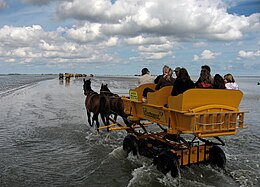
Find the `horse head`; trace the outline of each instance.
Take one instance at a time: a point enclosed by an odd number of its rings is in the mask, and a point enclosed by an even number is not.
[[[87,80],[83,79],[84,83],[83,84],[84,95],[87,95],[89,91],[92,91],[91,86],[91,80],[89,79]]]
[[[111,93],[110,89],[108,88],[108,84],[102,84],[104,83],[101,84],[100,93],[104,92],[102,93]]]

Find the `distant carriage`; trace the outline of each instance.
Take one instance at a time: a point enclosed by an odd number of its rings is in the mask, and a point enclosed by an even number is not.
[[[59,80],[63,80],[64,76],[64,74],[63,73],[59,73]]]

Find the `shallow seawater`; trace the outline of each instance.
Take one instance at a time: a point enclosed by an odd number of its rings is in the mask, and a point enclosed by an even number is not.
[[[130,187],[147,186],[151,187],[170,186],[260,186],[260,134],[260,87],[256,84],[260,81],[260,77],[240,77],[236,79],[244,95],[240,109],[246,111],[245,124],[249,127],[240,131],[237,135],[222,138],[227,145],[223,147],[228,161],[225,170],[202,164],[181,168],[181,176],[173,179],[169,174],[164,175],[157,171],[151,159],[140,156],[126,155],[122,148],[122,142],[126,135],[125,131],[107,133],[104,131],[99,134],[91,127],[87,123],[82,86],[82,79],[71,78],[70,82],[61,81],[57,78],[43,81],[37,80],[27,83],[17,84],[10,88],[6,86],[1,90],[0,101],[0,186],[89,186],[93,187],[114,186],[126,186]],[[125,96],[130,88],[137,86],[137,79],[133,77],[92,77],[92,87],[95,91],[99,91],[101,83],[107,83],[112,92]]]

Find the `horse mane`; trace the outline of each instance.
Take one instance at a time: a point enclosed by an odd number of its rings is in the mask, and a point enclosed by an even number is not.
[[[111,91],[108,87],[108,84],[103,84],[102,82],[100,90],[100,94],[104,94],[108,96],[120,97],[119,96],[118,94],[115,94],[112,92]]]

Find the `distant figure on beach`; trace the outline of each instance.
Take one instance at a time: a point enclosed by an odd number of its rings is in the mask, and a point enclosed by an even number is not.
[[[158,83],[160,78],[164,76],[166,75],[164,74],[167,74],[170,68],[168,67],[170,66],[164,65],[162,69],[163,74],[160,75],[155,78],[154,83],[157,84]]]
[[[229,74],[224,75],[225,87],[228,89],[238,90],[239,88],[238,84],[236,83],[234,78],[232,74],[228,73]]]
[[[150,75],[150,70],[149,72],[148,68],[143,68],[141,71],[141,75],[138,79],[138,84],[140,85],[150,83],[154,83],[154,79],[155,79],[154,77]]]
[[[219,74],[215,74],[214,78],[213,79],[213,89],[226,89],[225,84],[223,77]]]
[[[62,81],[64,77],[63,73],[59,73],[59,79],[61,80],[62,78]]]
[[[179,78],[178,76],[176,80],[175,80],[173,88],[171,94],[172,96],[176,96],[180,94],[181,94],[187,90],[195,87],[195,85],[193,81],[191,79],[189,75],[187,70],[185,68],[181,68],[179,71]]]

